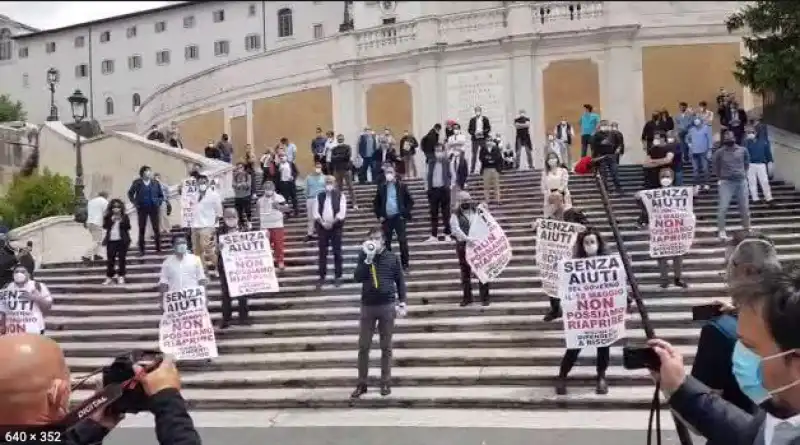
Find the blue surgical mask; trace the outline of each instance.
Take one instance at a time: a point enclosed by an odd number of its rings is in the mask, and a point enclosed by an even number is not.
[[[800,383],[800,380],[795,382],[775,389],[770,391],[764,387],[762,366],[765,361],[781,357],[794,352],[793,350],[781,352],[781,353],[766,357],[761,357],[745,346],[738,340],[733,351],[732,362],[732,370],[738,384],[743,393],[755,403],[759,405],[771,399],[772,395],[782,392]]]
[[[179,243],[181,244],[176,244],[174,248],[176,254],[184,254],[186,253],[188,248],[187,245],[188,244]]]

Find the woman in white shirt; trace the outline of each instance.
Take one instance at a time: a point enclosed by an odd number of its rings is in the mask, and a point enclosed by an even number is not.
[[[548,203],[548,197],[551,192],[556,190],[562,193],[564,198],[564,205],[568,207],[571,206],[571,196],[568,187],[569,171],[561,162],[557,153],[549,152],[546,157],[545,162],[545,168],[543,171],[541,181],[541,190],[544,196],[543,211],[544,217],[547,218],[551,216],[550,206]]]
[[[119,199],[112,199],[109,203],[103,219],[103,227],[105,230],[105,235],[102,242],[106,247],[106,265],[107,269],[104,284],[109,285],[116,276],[117,284],[124,284],[126,272],[126,255],[130,245],[131,241],[129,233],[131,226],[129,218],[125,212],[125,204]],[[118,268],[115,272],[115,264],[118,263]]]

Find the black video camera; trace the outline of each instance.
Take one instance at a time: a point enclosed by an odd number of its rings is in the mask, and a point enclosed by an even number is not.
[[[159,367],[163,360],[163,354],[157,351],[136,350],[129,353],[116,357],[112,363],[102,369],[103,386],[107,388],[115,385],[122,385],[122,391],[120,396],[109,404],[106,410],[110,415],[133,414],[147,410],[148,397],[145,393],[143,388],[136,378],[137,374],[134,365],[136,364],[142,367],[142,373],[146,374]]]

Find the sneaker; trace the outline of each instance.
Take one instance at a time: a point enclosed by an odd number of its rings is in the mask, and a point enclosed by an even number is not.
[[[111,278],[106,278],[103,283],[103,285],[111,285],[113,282]]]
[[[119,276],[121,277],[117,277],[117,284],[123,285],[124,283],[125,285],[125,277]]]

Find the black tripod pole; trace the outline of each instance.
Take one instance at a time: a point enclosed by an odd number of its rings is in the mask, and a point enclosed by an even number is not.
[[[607,219],[612,230],[613,236],[625,270],[632,297],[635,301],[647,339],[655,338],[655,331],[649,318],[649,314],[644,304],[632,266],[631,261],[624,244],[609,197],[605,181],[600,170],[600,163],[595,163],[593,173],[596,184],[600,193],[601,200],[603,204]],[[693,442],[686,426],[678,419],[673,415],[674,422],[681,445],[693,445]]]

